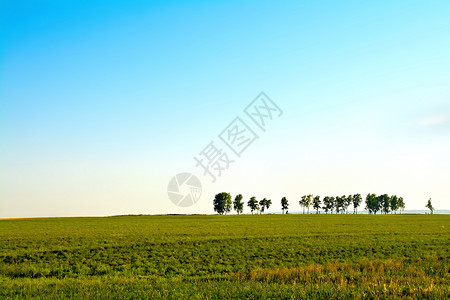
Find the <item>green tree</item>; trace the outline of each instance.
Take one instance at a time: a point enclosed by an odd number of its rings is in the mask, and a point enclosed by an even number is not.
[[[259,201],[260,213],[260,214],[264,212],[265,208],[265,206],[266,198],[263,198],[263,199]]]
[[[362,201],[362,198],[360,194],[357,194],[353,195],[353,200],[352,198],[353,203],[354,213],[357,214],[357,207],[359,207]]]
[[[327,214],[329,210],[327,207],[327,204],[329,200],[329,197],[327,196],[326,195],[323,199],[323,204],[322,208],[325,212]]]
[[[399,197],[398,200],[399,204],[398,205],[401,213],[405,208],[405,205],[403,197]]]
[[[288,201],[286,197],[283,197],[281,200],[282,213],[285,214],[283,213],[287,213],[288,207],[289,206]]]
[[[316,214],[320,213],[319,212],[320,207],[321,203],[320,196],[315,196],[313,199],[313,208],[316,209]]]
[[[390,209],[390,198],[388,194],[383,194],[378,197],[380,202],[382,211],[386,214],[389,213]]]
[[[231,211],[231,205],[232,203],[230,194],[225,192],[221,192],[223,193],[216,194],[213,203],[214,207],[214,211],[218,212],[217,213],[223,215],[221,214],[227,213]]]
[[[351,204],[353,201],[353,195],[350,195],[346,197],[345,200],[345,210],[346,214],[348,213],[348,209]]]
[[[396,213],[396,212],[399,208],[399,204],[398,197],[396,195],[392,195],[390,199],[390,203],[391,211]]]
[[[373,194],[369,193],[366,197],[366,202],[365,200],[366,205],[365,209],[368,210],[370,214],[375,214],[380,210],[380,206],[381,207],[376,194]]]
[[[255,210],[259,210],[259,206],[258,202],[255,197],[251,197],[247,204],[250,208],[252,213],[252,215]]]
[[[273,202],[269,199],[263,198],[263,199],[259,201],[260,213],[262,213],[267,209],[269,208],[272,203]]]
[[[314,195],[311,194],[307,195],[305,204],[307,208],[307,212],[309,215],[309,209],[312,203],[313,196]]]
[[[341,204],[340,196],[337,196],[335,197],[334,208],[337,215],[340,211],[340,202]]]
[[[426,206],[425,207],[429,209],[431,214],[433,214],[434,208],[432,205],[431,201],[431,197],[428,201]]]
[[[225,209],[225,212],[226,214],[232,211],[232,198],[230,194],[227,194],[230,196],[228,197],[227,198]]]
[[[272,203],[271,199],[269,199],[263,198],[266,199],[264,203],[265,209],[268,210]]]
[[[333,208],[335,211],[336,207],[336,197],[332,196],[330,197],[331,213],[333,212]]]
[[[243,213],[244,206],[244,202],[242,201],[243,197],[242,194],[238,194],[235,198],[233,203],[233,207],[235,211],[239,214]]]
[[[305,195],[301,197],[301,201],[300,199],[299,202],[300,205],[303,209],[303,215],[305,212],[306,205],[307,199],[307,195]]]
[[[325,211],[327,214],[329,210],[332,213],[334,205],[334,197],[332,197],[326,196],[325,198],[324,196],[323,202],[324,206],[322,207]]]
[[[345,208],[346,196],[344,195],[342,196],[337,196],[336,199],[335,208],[336,206],[336,213],[338,213],[345,210]]]

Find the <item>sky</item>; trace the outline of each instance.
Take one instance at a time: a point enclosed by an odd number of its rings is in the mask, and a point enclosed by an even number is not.
[[[375,193],[403,196],[407,209],[424,209],[429,197],[436,209],[450,209],[450,22],[448,1],[72,1],[17,1],[1,0],[0,6],[0,218],[59,216],[99,216],[123,214],[213,213],[212,199],[218,192],[241,193],[246,201],[252,196],[273,199],[269,212],[280,211],[280,197],[287,196],[291,211],[301,211],[298,201],[305,194],[328,196]],[[179,173],[193,174],[201,183],[201,197],[192,205],[183,208],[172,202],[167,191],[170,180]],[[237,157],[219,136],[237,116],[258,137]],[[211,142],[233,162],[213,179],[195,162]],[[244,111],[262,91],[280,110],[267,119],[264,132]]]

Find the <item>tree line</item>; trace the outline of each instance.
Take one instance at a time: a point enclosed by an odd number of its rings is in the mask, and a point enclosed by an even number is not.
[[[348,213],[352,206],[354,215],[357,211],[363,200],[360,194],[336,196],[326,196],[322,200],[320,196],[309,194],[300,197],[299,204],[303,209],[303,213],[309,213],[310,207],[314,208],[316,215],[322,210],[326,213]],[[370,214],[385,213],[396,213],[405,209],[405,204],[403,198],[395,195],[390,196],[387,194],[377,195],[370,192],[365,199],[365,208]],[[243,213],[245,205],[242,194],[238,194],[232,201],[232,197],[229,193],[224,192],[216,194],[213,201],[214,211],[220,214],[226,214],[234,210],[239,214]],[[257,201],[256,197],[252,197],[248,200],[247,205],[250,209],[251,213],[264,213],[272,204],[272,200],[265,198]],[[289,206],[289,202],[285,196],[280,201],[282,213],[287,215]]]

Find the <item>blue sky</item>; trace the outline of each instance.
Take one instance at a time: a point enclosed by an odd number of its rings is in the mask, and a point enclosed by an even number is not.
[[[250,196],[269,197],[278,206],[279,198],[286,196],[291,200],[292,210],[299,210],[298,201],[302,194],[334,195],[372,192],[403,195],[408,209],[422,209],[430,196],[436,208],[449,208],[450,154],[450,26],[448,1],[380,1],[369,3],[356,1],[164,1],[2,1],[0,5],[0,119],[1,157],[0,217],[99,215],[130,213],[212,213],[212,195],[223,190]],[[204,177],[192,159],[232,121],[261,91],[265,91],[285,112],[214,184]],[[204,188],[202,198],[190,208],[179,208],[168,200],[166,190],[170,178],[180,172],[192,172],[199,176]]]

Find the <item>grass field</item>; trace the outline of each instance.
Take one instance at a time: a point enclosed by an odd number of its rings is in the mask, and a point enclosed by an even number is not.
[[[288,298],[300,299],[309,298],[415,298],[450,299],[450,231],[450,215],[232,215],[228,216],[135,216],[92,218],[61,218],[0,220],[0,299],[37,297],[42,299],[55,298],[202,298],[238,298],[243,299]]]

